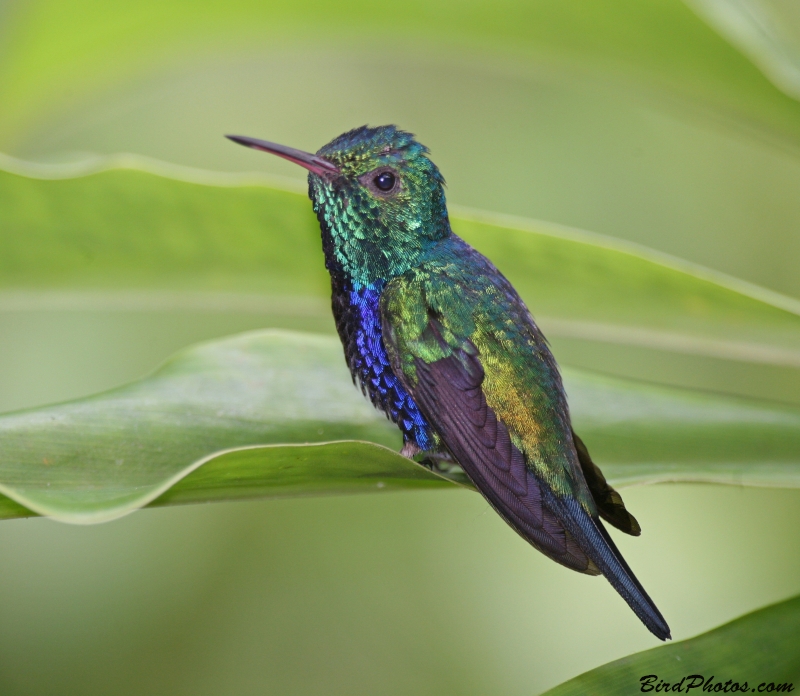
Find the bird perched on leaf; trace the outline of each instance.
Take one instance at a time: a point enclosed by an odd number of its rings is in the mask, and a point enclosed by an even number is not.
[[[309,193],[321,227],[325,263],[331,277],[333,314],[350,371],[374,404],[401,428],[404,440],[402,454],[420,460],[455,459],[490,504],[524,539],[551,559],[581,573],[604,575],[652,633],[662,640],[670,637],[669,627],[621,555],[601,522],[601,518],[624,532],[638,536],[641,528],[591,459],[585,445],[573,431],[561,376],[545,339],[518,293],[492,263],[451,231],[445,199],[444,180],[425,147],[396,126],[364,127],[337,136],[315,154],[247,137],[227,136],[237,143],[283,157],[308,169]]]

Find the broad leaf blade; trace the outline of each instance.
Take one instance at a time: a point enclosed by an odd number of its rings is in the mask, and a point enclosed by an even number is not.
[[[575,427],[610,480],[619,485],[676,481],[706,482],[747,485],[800,487],[800,409],[746,399],[723,397],[687,390],[617,379],[566,369],[564,376]]]
[[[700,636],[626,657],[581,675],[547,692],[545,696],[566,696],[591,694],[595,696],[619,696],[650,691],[654,693],[662,681],[672,685],[681,682],[681,693],[687,693],[687,686],[694,686],[688,693],[721,692],[728,680],[739,684],[741,691],[753,692],[763,684],[794,684],[795,689],[800,678],[800,596],[754,612]],[[669,691],[662,684],[661,694]],[[643,682],[642,677],[657,677]],[[723,684],[719,689],[714,689],[715,684]],[[701,679],[691,679],[695,674]]]
[[[231,178],[206,173],[208,185],[170,179],[135,169],[113,169],[73,179],[42,180],[0,172],[0,287],[29,286],[111,290],[137,288],[243,291],[280,295],[287,304],[307,305],[312,298],[328,298],[329,286],[321,256],[318,227],[306,195],[270,186],[230,186]],[[549,336],[587,340],[795,369],[800,368],[800,301],[646,249],[598,235],[527,220],[455,210],[452,227],[495,262],[519,290]]]
[[[548,334],[729,359],[800,368],[800,301],[644,248],[597,235],[538,222],[526,221],[495,215],[467,214],[454,220],[454,228],[499,265],[528,302]]]
[[[352,445],[352,468],[331,468],[330,445],[303,452],[273,446],[358,439],[399,448],[399,435],[352,387],[336,340],[265,333],[205,345],[182,354],[149,379],[88,399],[0,418],[0,485],[9,498],[39,513],[74,522],[110,519],[150,503],[187,477],[164,501],[355,490],[392,476],[394,486],[447,485],[389,451],[375,455],[374,444]],[[11,312],[19,302],[50,303],[59,308],[106,303],[144,302],[150,308],[180,300],[226,307],[262,301],[271,307],[275,324],[300,309],[322,315],[328,287],[319,247],[319,230],[305,195],[268,186],[238,186],[207,173],[205,184],[174,180],[136,169],[113,169],[74,179],[45,180],[0,173],[0,283],[9,288],[3,298]],[[595,235],[535,223],[466,212],[453,217],[453,227],[498,264],[519,289],[548,335],[644,347],[656,356],[671,351],[753,365],[779,366],[794,380],[800,372],[800,310],[798,302],[700,268]],[[620,483],[678,480],[798,486],[799,418],[795,409],[565,371],[576,426],[610,479]],[[219,452],[258,445],[271,446],[225,455],[226,467],[216,464],[190,477],[186,474]],[[307,469],[276,474],[285,461],[304,456]],[[22,294],[16,289],[23,280],[59,291]],[[33,236],[37,245],[19,243]]]
[[[110,520],[151,503],[158,504],[453,485],[399,455],[399,432],[374,410],[350,382],[337,338],[264,330],[201,345],[181,353],[145,380],[91,398],[0,416],[0,492],[34,512],[68,522],[89,523]],[[567,371],[565,376],[577,427],[612,481],[622,483],[673,480],[800,486],[800,410],[718,397]],[[21,512],[11,506],[1,514],[9,518]],[[453,473],[452,481],[467,483],[461,474]]]
[[[379,445],[361,441],[340,441],[317,444],[257,446],[237,449],[215,455],[153,501],[151,507],[189,503],[332,494],[341,494],[450,487],[451,483],[402,457],[395,451]],[[472,487],[463,475],[457,472],[448,474],[448,478],[465,486]]]
[[[0,420],[0,491],[39,514],[74,522],[98,522],[114,518],[147,504],[215,453],[233,448],[272,443],[304,443],[356,438],[399,447],[399,434],[354,390],[334,339],[278,332],[266,332],[205,344],[180,354],[148,379],[88,399],[4,416]],[[362,473],[380,477],[392,471],[403,471],[413,486],[420,480],[436,478],[409,461],[367,443],[373,463]],[[336,464],[337,445],[303,454],[307,461],[320,463],[320,478],[306,477],[312,491],[325,487],[325,468]],[[363,456],[331,474],[343,491],[349,490],[363,467]],[[288,460],[285,452],[265,448],[263,462],[281,468]],[[295,496],[299,491],[295,472],[286,472],[285,483]],[[248,457],[239,457],[246,469]]]
[[[693,8],[734,45],[741,49],[779,89],[795,99],[800,98],[800,11],[796,3],[771,0],[686,0],[688,5]]]

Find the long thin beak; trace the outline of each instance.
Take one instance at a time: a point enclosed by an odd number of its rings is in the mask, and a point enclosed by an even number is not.
[[[241,145],[273,154],[295,163],[320,176],[340,173],[340,169],[330,162],[316,155],[297,149],[266,141],[243,136],[226,135],[227,138]]]

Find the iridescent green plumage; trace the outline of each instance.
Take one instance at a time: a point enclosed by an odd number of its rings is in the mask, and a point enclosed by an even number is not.
[[[416,265],[422,255],[429,251],[436,242],[449,236],[450,230],[443,188],[444,181],[435,165],[425,156],[427,150],[406,133],[394,130],[390,138],[378,139],[358,137],[365,131],[359,129],[335,139],[317,153],[334,163],[342,171],[338,179],[309,176],[309,192],[331,248],[328,261],[349,278],[363,285],[368,285],[397,276]],[[386,169],[398,174],[397,187],[386,196],[369,184],[374,176]]]
[[[417,386],[416,362],[421,361],[429,364],[463,352],[477,352],[484,371],[482,390],[488,406],[508,428],[513,444],[525,454],[528,466],[558,494],[575,496],[587,510],[595,511],[594,503],[581,479],[577,461],[568,448],[570,421],[560,376],[551,352],[525,306],[505,278],[484,258],[478,255],[454,234],[417,266],[389,282],[383,294],[382,307],[387,330],[384,335],[389,353],[400,367],[413,392]],[[430,330],[430,322],[436,320],[439,336]]]
[[[376,405],[403,430],[406,455],[454,458],[498,513],[535,547],[558,562],[580,572],[605,575],[649,629],[662,640],[670,636],[668,626],[619,553],[600,521],[601,517],[627,533],[639,534],[639,526],[592,461],[585,446],[572,430],[568,406],[558,368],[542,334],[515,289],[489,261],[450,231],[442,178],[423,147],[409,134],[389,126],[357,129],[340,136],[313,155],[265,142],[235,137],[238,142],[283,156],[309,168],[309,193],[321,226],[326,265],[331,275],[333,311],[351,373]]]

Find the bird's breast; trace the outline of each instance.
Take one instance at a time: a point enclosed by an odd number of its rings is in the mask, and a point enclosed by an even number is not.
[[[405,441],[413,441],[421,450],[430,450],[433,445],[431,428],[411,396],[399,381],[391,366],[383,343],[380,310],[380,296],[386,282],[382,281],[369,285],[363,285],[337,274],[332,274],[332,306],[337,329],[344,348],[345,358],[354,381],[358,380],[363,391],[375,406],[386,413],[387,417],[398,425],[403,433]]]

